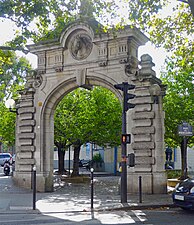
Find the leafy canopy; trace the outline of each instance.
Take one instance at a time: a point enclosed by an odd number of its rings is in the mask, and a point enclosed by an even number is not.
[[[119,145],[120,141],[121,123],[121,106],[118,100],[113,93],[101,87],[95,87],[91,90],[87,90],[82,88],[79,88],[66,95],[59,104],[56,109],[55,116],[55,142],[63,142],[71,144],[78,143],[83,144],[89,142],[93,142],[101,146],[110,145],[114,146]]]

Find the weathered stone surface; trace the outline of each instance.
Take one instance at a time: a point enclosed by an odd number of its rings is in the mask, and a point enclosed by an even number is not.
[[[148,111],[148,112],[152,110],[152,108],[151,104],[139,104],[141,105],[136,105],[135,110],[135,112],[144,112]]]
[[[155,163],[155,158],[153,157],[148,157],[142,156],[144,157],[140,156],[136,156],[138,157],[135,157],[135,161],[136,165],[141,164],[150,165],[154,165]]]
[[[152,156],[152,150],[142,149],[140,150],[134,150],[135,157],[136,156],[148,156],[148,157]]]
[[[33,100],[29,100],[27,101],[21,101],[20,106],[21,107],[32,107],[33,105]]]
[[[33,131],[33,126],[23,126],[21,127],[20,128],[20,132],[23,133],[29,133]]]
[[[20,146],[29,146],[33,144],[33,139],[22,139],[18,140],[20,141]]]
[[[17,164],[18,162],[18,164],[27,165],[33,165],[35,163],[35,159],[22,158],[22,160],[18,160]]]
[[[150,142],[151,140],[151,135],[149,134],[139,134],[141,135],[136,135],[132,136],[134,137],[134,142]]]
[[[35,113],[35,107],[22,107],[24,108],[19,108],[18,111],[19,114],[24,114],[31,113]]]
[[[35,146],[31,146],[33,145],[29,146],[31,145],[27,146],[23,145],[25,146],[19,146],[19,149],[22,153],[24,150],[24,152],[28,151],[33,152],[35,151]]]
[[[151,97],[152,96],[143,96],[145,97],[141,96],[143,97],[137,97],[133,100],[135,100],[135,104],[143,104],[152,103],[153,101]]]
[[[135,120],[135,126],[138,127],[148,127],[152,125],[152,123],[151,119],[138,119],[140,120]]]
[[[33,113],[26,113],[24,114],[20,114],[19,117],[19,121],[26,120],[32,120],[33,118]]]
[[[154,149],[155,145],[154,142],[139,142],[135,143],[132,143],[132,149]]]
[[[132,134],[136,135],[141,134],[153,134],[155,132],[155,128],[153,126],[151,127],[133,127],[132,130]]]
[[[35,126],[35,120],[31,120],[30,119],[26,120],[22,120],[19,124],[19,127],[24,126]]]
[[[155,113],[153,112],[134,112],[132,116],[132,117],[134,120],[141,119],[153,119],[155,115]]]
[[[31,159],[32,157],[32,152],[19,152],[17,155],[18,158],[21,159]]]
[[[34,139],[35,137],[35,133],[19,133],[18,136],[20,139]]]

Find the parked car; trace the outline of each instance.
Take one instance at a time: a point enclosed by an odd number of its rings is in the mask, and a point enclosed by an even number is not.
[[[194,209],[194,178],[188,178],[181,182],[176,185],[175,189],[172,194],[172,198],[175,205],[182,208],[183,209]]]
[[[0,165],[3,166],[4,166],[5,161],[10,161],[8,162],[12,163],[12,155],[9,153],[0,153]]]
[[[81,159],[83,160],[79,160],[79,167],[82,167],[87,169],[85,170],[89,170],[91,166],[91,160],[87,160]]]

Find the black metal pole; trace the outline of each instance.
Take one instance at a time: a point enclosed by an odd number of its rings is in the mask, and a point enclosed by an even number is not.
[[[142,178],[143,177],[139,176],[139,203],[142,203]]]
[[[121,203],[127,203],[127,167],[126,163],[127,159],[126,154],[126,147],[127,149],[126,143],[121,142],[122,151],[121,168],[122,168],[121,177]],[[123,95],[123,104],[122,121],[122,134],[126,134],[126,115],[125,106],[126,102],[127,102],[125,98],[127,97],[127,88],[128,87],[124,86]]]
[[[91,170],[91,212],[93,209],[93,203],[94,193],[94,189],[93,176],[94,169],[92,167]]]
[[[69,163],[68,167],[69,167],[68,175],[70,176],[71,172],[70,174],[70,145],[69,148]]]
[[[186,136],[183,137],[184,149],[184,155],[183,159],[184,161],[184,179],[188,178],[187,177],[187,140]]]
[[[37,209],[36,208],[36,168],[34,165],[32,173],[33,175],[33,180],[32,178],[33,182],[33,210]]]

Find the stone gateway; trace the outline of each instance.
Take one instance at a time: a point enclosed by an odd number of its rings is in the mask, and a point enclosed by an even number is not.
[[[41,192],[53,191],[53,159],[54,131],[54,114],[56,106],[64,96],[76,88],[81,87],[102,86],[112,91],[122,101],[122,92],[114,88],[114,85],[124,82],[135,85],[135,89],[131,92],[137,96],[132,100],[137,106],[127,112],[127,133],[132,133],[132,144],[128,145],[127,153],[134,153],[136,161],[135,168],[127,168],[128,192],[138,192],[138,176],[142,177],[143,193],[166,193],[166,185],[167,181],[164,169],[164,114],[162,108],[162,98],[165,93],[165,88],[157,77],[152,68],[154,65],[150,56],[146,54],[142,56],[140,63],[138,60],[138,47],[145,44],[149,39],[137,29],[127,27],[112,34],[101,32],[97,22],[92,20],[85,22],[78,19],[76,22],[68,26],[62,33],[59,39],[40,43],[29,46],[30,52],[37,55],[38,59],[38,67],[36,73],[29,76],[25,88],[17,104],[18,110],[16,136],[16,148],[17,158],[14,176],[15,182],[20,186],[27,188],[31,188],[31,173],[33,166],[36,166],[37,176],[37,190]]]

